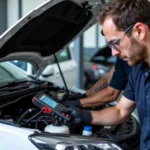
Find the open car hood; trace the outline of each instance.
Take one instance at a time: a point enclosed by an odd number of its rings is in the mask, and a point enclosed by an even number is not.
[[[20,60],[30,62],[33,66],[35,70],[44,69],[47,65],[53,61],[54,57],[51,55],[56,53],[62,49],[76,37],[82,33],[96,22],[95,16],[100,8],[105,3],[105,0],[93,0],[91,3],[91,0],[50,0],[52,1],[47,1],[32,11],[24,17],[20,19],[17,23],[0,36],[0,61]]]

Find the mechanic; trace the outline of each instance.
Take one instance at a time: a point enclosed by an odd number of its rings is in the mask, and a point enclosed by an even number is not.
[[[122,96],[119,102],[116,106],[107,108],[99,111],[95,111],[83,110],[76,108],[71,107],[63,111],[70,113],[72,116],[72,123],[96,124],[101,125],[116,125],[121,123],[125,121],[136,107],[137,107],[138,114],[140,122],[141,129],[140,150],[146,150],[150,149],[150,87],[150,2],[147,0],[110,0],[100,11],[99,21],[103,28],[103,32],[106,38],[114,56],[118,56],[127,62],[129,66],[134,66],[131,71],[128,79],[128,83]]]
[[[126,62],[117,57],[117,59],[115,65],[115,70],[114,67],[108,72],[106,76],[99,80],[92,88],[85,92],[87,93],[83,95],[84,98],[72,100],[66,102],[63,104],[73,107],[85,107],[100,106],[105,104],[116,100],[122,90],[124,90],[125,87],[127,83],[127,79],[130,72],[131,68]]]

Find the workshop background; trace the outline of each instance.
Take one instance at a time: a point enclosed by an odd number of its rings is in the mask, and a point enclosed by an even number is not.
[[[97,80],[105,75],[110,69],[114,63],[116,58],[111,56],[111,52],[107,46],[106,48],[106,42],[104,37],[100,34],[101,30],[101,26],[97,24],[96,24],[93,26],[84,33],[81,37],[77,39],[67,47],[67,52],[72,54],[68,54],[70,55],[74,55],[69,58],[75,60],[72,60],[76,63],[74,67],[73,65],[74,70],[71,74],[75,74],[75,77],[70,80],[66,78],[65,78],[67,83],[69,87],[75,87],[79,88],[86,89],[90,88]],[[34,9],[39,5],[45,1],[46,0],[0,0],[0,34],[1,34],[15,23],[23,16],[28,13],[33,9]],[[19,62],[15,63],[20,67],[27,65]],[[26,69],[27,72],[32,69]],[[62,53],[63,56],[66,53]],[[55,80],[59,82],[61,81],[57,80]]]

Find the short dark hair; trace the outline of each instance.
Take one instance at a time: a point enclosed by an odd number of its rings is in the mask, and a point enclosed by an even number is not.
[[[99,13],[99,20],[100,24],[103,24],[106,18],[110,16],[112,19],[118,30],[123,31],[129,27],[130,26],[138,22],[141,22],[145,24],[150,28],[150,2],[147,0],[110,0],[109,2],[104,5],[101,9]]]

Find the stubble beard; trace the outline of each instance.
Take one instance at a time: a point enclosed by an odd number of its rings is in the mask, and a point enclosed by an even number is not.
[[[129,66],[134,66],[144,60],[145,56],[146,48],[145,46],[139,43],[134,39],[134,41],[132,38],[133,46],[132,44],[133,49],[131,51],[130,49],[130,54],[128,58],[128,61],[127,62]]]

